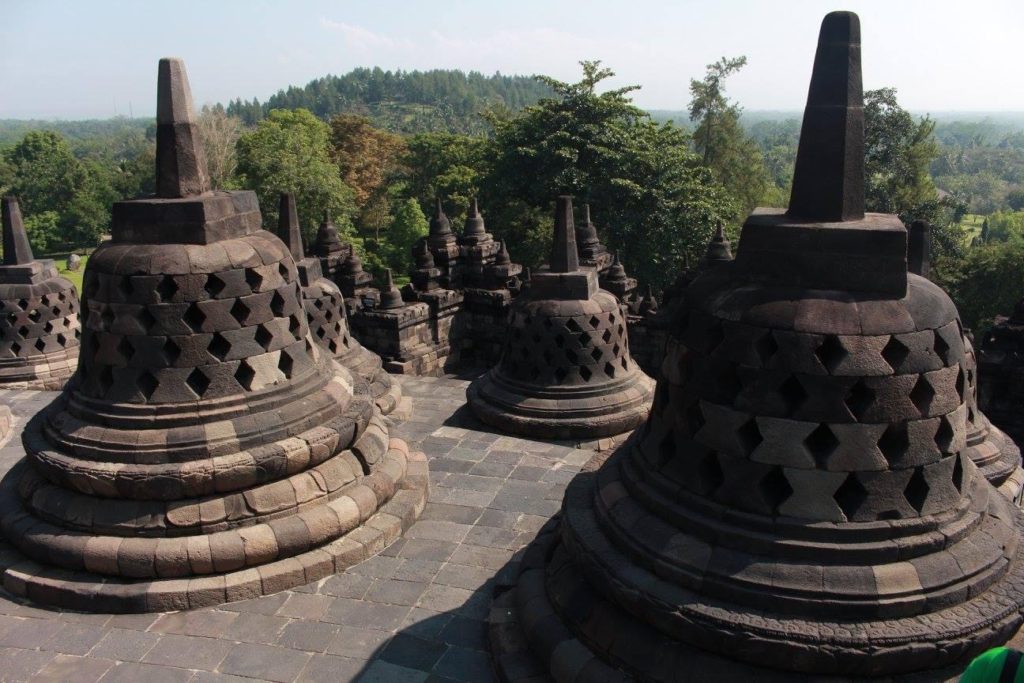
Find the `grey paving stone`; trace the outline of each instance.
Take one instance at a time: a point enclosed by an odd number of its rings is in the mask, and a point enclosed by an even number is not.
[[[486,622],[456,615],[451,618],[440,633],[440,638],[443,642],[459,647],[482,651],[487,651],[487,627]]]
[[[143,658],[142,663],[202,670],[214,671],[233,647],[232,642],[211,638],[174,634],[168,634],[163,636]]]
[[[357,599],[362,598],[373,583],[374,578],[348,573],[328,577],[319,588],[320,593],[328,596]]]
[[[337,683],[351,681],[356,679],[365,666],[364,662],[331,655],[315,655],[310,660],[297,679],[301,683]]]
[[[340,629],[340,625],[315,621],[293,621],[285,626],[282,632],[278,635],[276,644],[280,646],[298,650],[321,653],[326,651],[328,647],[334,640]]]
[[[494,569],[447,563],[438,573],[433,582],[437,584],[471,590],[479,590],[489,588],[489,582],[493,583],[495,576]]]
[[[459,545],[450,542],[425,539],[407,539],[399,554],[402,559],[419,559],[446,562]]]
[[[329,654],[338,655],[360,660],[368,660],[389,640],[392,634],[388,631],[341,626],[332,641],[325,650]]]
[[[427,639],[431,639],[443,642],[440,637],[443,630],[453,617],[452,613],[440,612],[415,606],[407,616],[401,627],[401,632]]]
[[[66,625],[55,620],[31,619],[25,619],[10,628],[0,638],[0,647],[10,647],[28,649],[36,649],[40,643],[45,642],[64,629]]]
[[[149,628],[151,632],[182,634],[211,637],[215,638],[221,636],[230,625],[239,617],[238,613],[207,609],[188,612],[180,612],[164,614]]]
[[[407,606],[375,604],[367,602],[342,598],[337,598],[323,619],[328,622],[360,628],[367,628],[391,631],[397,628],[411,609]]]
[[[291,620],[285,617],[273,616],[258,614],[248,614],[243,618],[237,619],[229,625],[222,635],[226,639],[252,643],[272,644],[277,641],[278,636],[284,628]]]
[[[458,542],[463,540],[473,527],[469,525],[445,520],[421,520],[409,530],[406,536],[409,539],[419,538],[424,539]]]
[[[475,683],[495,680],[489,656],[483,651],[457,647],[451,647],[442,657],[435,667],[434,672],[438,674],[455,680]]]
[[[193,672],[186,669],[135,663],[119,663],[113,667],[99,680],[104,683],[185,683],[191,680]]]
[[[431,582],[445,564],[439,561],[416,559],[403,559],[402,563],[396,570],[394,574],[394,579],[405,581],[421,581],[427,583]]]
[[[74,681],[74,683],[93,683],[103,677],[117,663],[112,660],[93,657],[85,657],[61,654],[55,657],[32,677],[31,681]],[[1,673],[0,678],[6,680]]]
[[[86,655],[108,632],[104,629],[89,625],[79,624],[69,624],[47,640],[36,645],[42,649],[53,651],[69,655]]]
[[[310,660],[311,654],[285,648],[246,643],[242,643],[234,647],[220,666],[220,672],[285,683],[294,681]]]
[[[277,612],[278,616],[315,620],[319,620],[326,612],[333,600],[330,596],[316,594],[292,593]]]
[[[281,593],[248,600],[225,604],[218,607],[218,610],[225,611],[271,615],[275,614],[286,601],[291,594],[291,590]]]
[[[392,577],[396,569],[401,563],[399,560],[393,557],[382,555],[378,555],[368,559],[363,562],[348,569],[348,573],[379,579]]]
[[[364,599],[371,602],[394,605],[414,606],[427,589],[428,584],[418,581],[406,581],[391,579],[376,580],[367,593]]]
[[[379,654],[379,659],[412,669],[429,672],[447,650],[448,646],[444,644],[403,633],[397,633],[387,644]]]
[[[217,672],[211,672],[197,671],[189,683],[252,683],[253,679],[245,677],[236,676]]]
[[[427,680],[428,674],[424,672],[382,661],[374,661],[356,680],[360,683],[421,683]]]
[[[16,683],[30,680],[34,675],[55,658],[55,653],[27,649],[13,648],[0,648],[0,662],[2,662],[2,680],[6,683]]]
[[[141,661],[146,654],[153,648],[160,639],[160,634],[118,628],[108,630],[101,641],[96,644],[90,652],[89,656],[121,661]]]

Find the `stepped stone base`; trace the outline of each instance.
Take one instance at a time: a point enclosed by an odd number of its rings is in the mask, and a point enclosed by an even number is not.
[[[341,571],[376,554],[393,542],[416,521],[425,506],[429,487],[426,457],[422,452],[409,453],[403,441],[392,438],[386,459],[393,461],[378,472],[383,476],[400,473],[393,481],[371,487],[361,480],[358,492],[344,490],[328,504],[314,506],[298,514],[311,533],[317,525],[309,523],[327,513],[352,530],[337,537],[329,527],[321,527],[328,541],[318,545],[310,532],[309,549],[278,561],[266,562],[259,546],[252,542],[259,524],[202,536],[170,537],[170,542],[181,541],[185,551],[177,568],[170,556],[150,559],[164,564],[159,578],[131,580],[84,571],[69,571],[42,565],[20,553],[13,544],[0,542],[0,580],[7,591],[37,603],[63,609],[117,613],[134,613],[190,609],[253,598],[312,582]],[[18,524],[29,515],[23,512],[5,515],[3,526],[5,540],[15,541],[14,535],[46,535],[46,523],[31,522],[26,530]],[[0,483],[0,499],[10,500],[18,494],[13,490],[26,474],[27,461],[21,460]],[[105,557],[86,557],[86,567],[94,563],[99,570],[104,561],[124,565],[129,558],[123,543]],[[368,490],[373,496],[390,489],[395,493],[384,500],[366,501]],[[240,535],[241,542],[231,543],[217,535]],[[227,572],[218,572],[219,567],[238,567]],[[290,540],[276,539],[283,548]],[[205,552],[193,553],[194,547],[201,547]]]

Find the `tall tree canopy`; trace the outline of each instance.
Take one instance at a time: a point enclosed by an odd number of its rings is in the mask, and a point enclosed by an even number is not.
[[[353,191],[341,179],[337,166],[330,156],[330,127],[305,110],[274,110],[252,130],[242,134],[237,143],[239,176],[242,186],[256,191],[260,201],[264,224],[269,227],[277,224],[279,192],[295,193],[298,212],[307,243],[311,240],[325,212],[329,212],[341,231],[351,233],[351,220],[357,211]]]

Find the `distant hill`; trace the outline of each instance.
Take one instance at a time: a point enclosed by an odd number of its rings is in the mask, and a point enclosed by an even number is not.
[[[444,131],[462,133],[481,133],[486,127],[478,114],[489,107],[502,107],[516,111],[552,94],[551,89],[529,76],[484,75],[478,72],[465,73],[459,70],[387,71],[377,68],[358,68],[342,76],[329,75],[312,81],[302,87],[292,86],[280,91],[264,102],[235,99],[227,104],[227,111],[251,125],[276,108],[305,108],[324,120],[342,112],[368,116],[379,127],[399,133],[412,133],[426,131]]]

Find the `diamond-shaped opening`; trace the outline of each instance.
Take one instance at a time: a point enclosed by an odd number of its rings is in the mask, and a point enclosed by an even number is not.
[[[556,381],[560,383],[564,381],[568,373],[565,367],[559,367],[555,369],[554,374]]]
[[[917,466],[915,470],[904,490],[904,496],[913,508],[919,513],[921,513],[926,502],[930,488],[924,475],[924,470],[923,466]]]
[[[831,375],[838,367],[849,355],[842,343],[837,335],[827,335],[823,341],[815,351],[815,355]]]
[[[578,365],[579,361],[578,355],[571,349],[566,349],[565,354],[568,361],[573,365]]]
[[[858,479],[855,473],[850,473],[833,495],[834,499],[848,520],[853,520],[856,514],[866,501],[868,497],[868,492]]]
[[[220,333],[215,333],[212,338],[207,348],[208,352],[220,361],[224,360],[230,351],[231,345],[229,341]]]
[[[23,339],[27,339],[29,335],[30,328],[26,326],[19,327],[18,333]]]
[[[215,298],[224,290],[227,285],[221,278],[214,274],[210,274],[207,278],[204,288],[211,298]]]
[[[280,262],[278,267],[279,273],[285,283],[290,282],[290,272],[287,266],[284,262]]]
[[[211,383],[208,377],[199,368],[195,368],[187,377],[186,382],[192,391],[200,398],[202,398],[210,384]]]
[[[18,314],[14,312],[12,312],[8,314],[7,318],[8,322],[12,325],[16,323],[18,318]]]
[[[785,410],[787,415],[791,415],[797,411],[808,397],[807,393],[797,376],[791,375],[780,385],[779,390],[780,395],[783,401]]]
[[[822,423],[804,439],[804,445],[807,450],[815,459],[819,468],[824,468],[828,459],[834,452],[840,443],[831,430],[826,424]]]
[[[585,347],[591,344],[592,338],[590,334],[585,331],[578,336],[578,340],[581,346]]]
[[[237,299],[231,308],[230,313],[240,325],[244,325],[251,312],[250,308],[241,299]]]
[[[613,355],[614,356],[618,357],[619,356],[621,352],[621,348],[617,342],[613,347],[612,349]]]
[[[910,349],[893,335],[881,352],[882,357],[890,366],[894,372],[898,372],[898,369],[910,354]]]
[[[890,464],[898,463],[906,454],[909,447],[909,439],[907,430],[905,425],[897,424],[893,424],[888,427],[879,440],[877,444],[879,450]]]
[[[676,453],[676,443],[674,433],[670,430],[665,435],[658,446],[661,465],[669,461]]]
[[[58,306],[54,306],[51,310],[52,314],[56,317],[60,317],[61,313],[61,310]]]
[[[136,380],[136,385],[147,401],[150,399],[157,388],[159,383],[157,379],[148,371],[144,371]]]
[[[178,292],[179,288],[173,277],[169,275],[165,275],[157,287],[156,290],[162,302],[170,301],[174,295]]]
[[[707,423],[701,408],[699,402],[694,402],[685,410],[686,421],[688,432],[691,437],[696,435],[701,428]]]
[[[129,276],[126,276],[119,279],[118,288],[125,300],[129,299],[134,290],[133,284]]]
[[[596,362],[600,360],[604,353],[598,348],[594,348],[590,353],[590,355],[594,360]]]
[[[763,438],[757,424],[756,419],[751,418],[738,429],[736,434],[738,442],[743,450],[745,456],[749,457],[752,453],[762,442]]]
[[[334,314],[330,308],[328,308],[324,313],[324,317],[327,322],[331,322],[334,316]]]
[[[264,350],[268,350],[273,341],[273,334],[267,329],[265,325],[259,324],[255,336],[255,340]]]
[[[44,330],[47,334],[51,334],[54,330],[54,326],[52,321],[48,321],[44,326]]]
[[[582,331],[582,327],[577,323],[575,319],[571,318],[567,320],[565,326],[570,332],[577,333]]]
[[[956,383],[956,390],[961,403],[965,400],[966,392],[966,378],[964,368],[961,366],[958,372]]]
[[[724,476],[717,452],[710,452],[702,458],[697,468],[695,481],[697,492],[703,495],[712,495],[724,482]]]
[[[97,379],[97,384],[99,391],[99,397],[104,397],[113,385],[114,381],[112,367],[104,365],[99,373]]]
[[[318,310],[322,310],[324,306],[324,303],[322,299],[319,298],[314,300],[314,307],[318,309]]]
[[[759,338],[755,344],[755,350],[760,360],[762,366],[766,366],[777,352],[779,347],[771,331],[767,331]]]
[[[38,308],[30,311],[27,317],[34,322],[38,322],[41,317],[41,312]]]
[[[183,317],[183,319],[195,333],[201,332],[204,323],[206,319],[206,315],[202,311],[195,303],[192,303],[186,311]]]
[[[150,332],[156,324],[157,321],[147,308],[142,308],[138,314],[138,320],[145,332]]]
[[[318,338],[318,339],[323,340],[326,335],[326,331],[324,327],[320,326],[322,327],[317,328],[316,332],[315,333]]]
[[[599,326],[601,321],[597,316],[590,316],[589,323],[592,328],[596,330]]]
[[[291,379],[294,367],[294,361],[290,354],[286,351],[283,351],[280,356],[278,367],[286,379]],[[332,353],[336,352],[336,344],[334,349],[332,349]]]
[[[289,331],[296,339],[300,338],[301,334],[301,321],[297,315],[291,315],[289,321]]]
[[[135,352],[134,347],[126,335],[121,340],[117,347],[118,352],[125,361],[130,361]]]
[[[246,282],[253,292],[258,292],[264,281],[263,275],[255,268],[245,268],[245,278]]]
[[[792,494],[793,490],[786,477],[781,467],[776,466],[769,471],[760,481],[758,487],[762,495],[765,502],[772,508],[773,512],[777,512],[779,506],[785,502]]]
[[[270,303],[271,309],[275,317],[280,317],[284,316],[285,310],[285,301],[279,292],[275,291]]]
[[[924,375],[920,375],[909,395],[911,400],[920,413],[922,417],[927,416],[931,405],[935,396],[935,391]]]
[[[844,401],[853,416],[856,420],[860,421],[871,407],[875,397],[875,392],[862,380],[858,380],[849,390]]]
[[[943,416],[940,421],[934,440],[940,452],[945,453],[949,453],[955,435],[954,430],[947,416]]]
[[[28,310],[30,303],[27,299],[22,299],[18,301],[18,306],[23,310]]]
[[[611,330],[607,329],[602,333],[602,338],[605,343],[607,343],[611,340],[612,336],[612,334]]]
[[[938,357],[941,359],[944,365],[949,365],[949,357],[948,355],[950,347],[941,335],[936,331],[934,334],[934,340],[933,349]]]
[[[100,318],[103,330],[109,330],[114,321],[115,317],[113,310],[110,306],[104,306]]]
[[[45,351],[46,344],[43,338],[40,337],[36,339],[34,346],[37,350],[41,352]]]
[[[606,375],[610,378],[615,378],[616,370],[615,366],[611,363],[607,362],[604,367],[604,371]]]
[[[162,352],[167,361],[167,365],[175,365],[181,354],[181,347],[169,337],[162,348]]]
[[[236,380],[244,389],[248,391],[252,389],[252,383],[256,375],[255,371],[247,362],[243,360],[234,374]]]
[[[628,371],[629,367],[629,364],[626,356],[624,356],[620,358],[620,365],[621,365],[623,369]]]
[[[11,348],[12,352],[16,355],[18,355],[22,348],[21,345],[17,342],[13,342],[11,346]]]
[[[553,340],[556,346],[560,348],[564,348],[565,340],[562,335],[556,335]]]
[[[59,344],[63,347],[67,345],[69,339],[64,333],[59,333],[57,336],[57,340]]]
[[[580,374],[584,381],[589,381],[592,376],[591,370],[586,366],[581,366],[579,370]]]
[[[958,491],[959,492],[963,493],[964,476],[964,472],[961,459],[962,456],[956,456],[956,461],[955,461],[952,473],[952,482]]]

